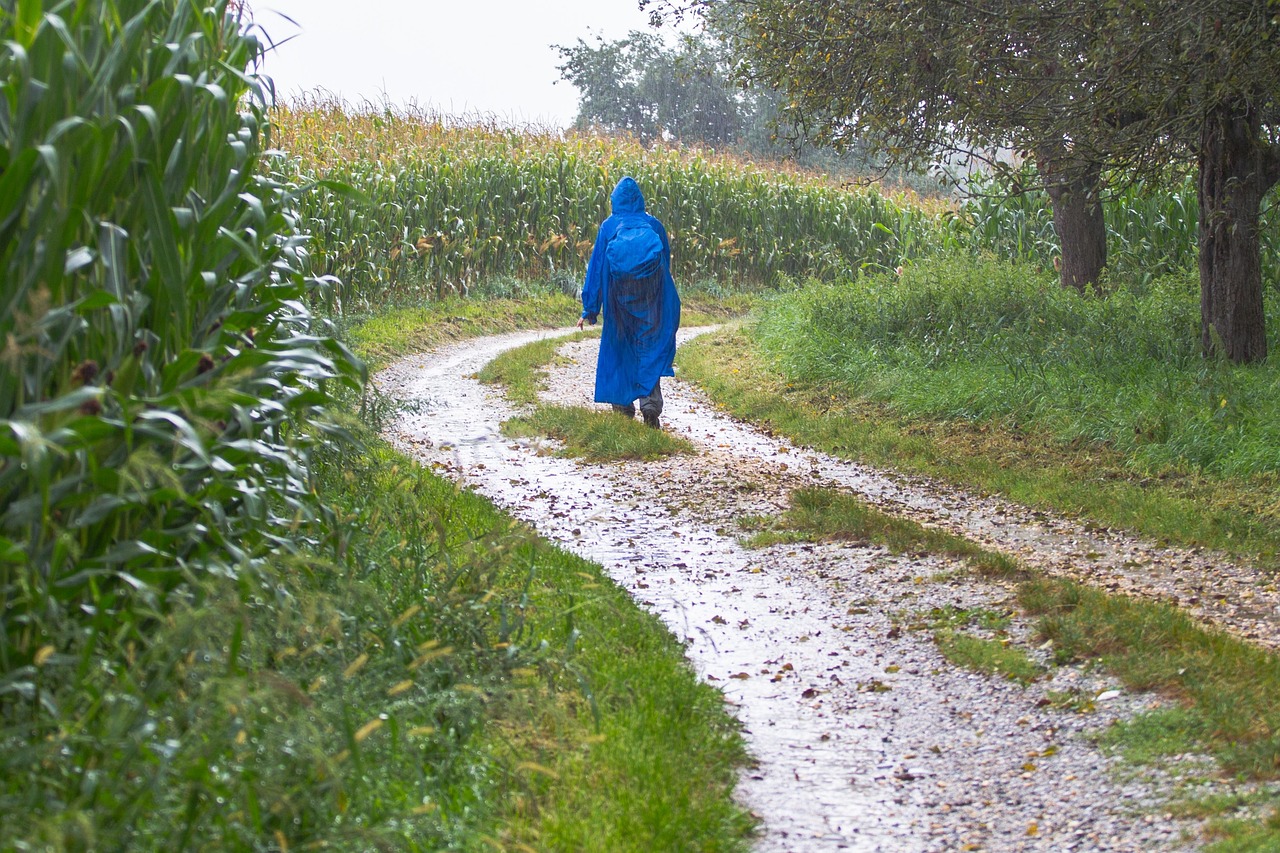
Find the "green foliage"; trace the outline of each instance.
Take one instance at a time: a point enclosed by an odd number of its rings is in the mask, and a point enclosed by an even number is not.
[[[607,462],[627,460],[650,461],[675,454],[696,452],[694,446],[686,440],[658,429],[650,428],[634,417],[628,418],[613,412],[574,407],[539,405],[528,415],[511,419],[502,425],[502,433],[513,436],[548,436],[564,443],[561,454],[572,457],[581,457],[593,462]]]
[[[935,633],[935,640],[942,655],[955,665],[993,675],[999,675],[1025,685],[1035,681],[1045,673],[1021,648],[1005,643],[998,639],[977,637],[960,631],[944,629]]]
[[[889,269],[946,241],[936,212],[868,190],[840,187],[816,177],[782,173],[709,152],[658,147],[647,150],[634,142],[591,136],[562,136],[447,123],[434,116],[389,110],[354,112],[336,103],[310,102],[279,109],[280,146],[290,156],[277,167],[288,180],[336,179],[358,190],[365,202],[323,187],[301,198],[303,220],[315,236],[315,270],[343,278],[334,305],[350,310],[400,297],[470,293],[498,275],[555,280],[576,291],[599,224],[609,213],[609,195],[620,176],[632,175],[645,193],[648,210],[664,221],[671,236],[678,284],[712,277],[741,286],[773,286],[781,275],[831,275],[865,267]]]
[[[494,645],[525,629],[518,590],[493,593],[504,572],[526,573],[551,558],[511,555],[526,539],[474,497],[464,496],[381,448],[361,454],[335,454],[319,466],[318,482],[347,526],[339,535],[352,559],[343,566],[313,555],[278,560],[240,578],[208,577],[172,607],[118,663],[91,649],[54,655],[43,667],[43,688],[58,702],[61,725],[48,739],[6,738],[2,810],[6,842],[90,849],[244,849],[312,843],[362,847],[390,844],[412,850],[475,844],[476,826],[491,818],[503,775],[480,739],[489,701],[502,702],[516,688],[511,670],[528,659]]]
[[[579,110],[575,123],[579,130],[603,129],[609,132],[635,135],[645,146],[668,135],[687,144],[730,145],[738,141],[743,118],[741,104],[718,64],[713,45],[706,37],[684,36],[675,48],[668,48],[656,32],[632,31],[623,39],[609,43],[597,34],[595,48],[580,38],[574,46],[556,46],[565,64],[558,66],[562,79],[579,90]]]
[[[1162,182],[1149,179],[1127,182],[1122,188],[1103,193],[1103,207],[1108,239],[1108,266],[1112,280],[1134,282],[1144,287],[1160,277],[1196,270],[1198,259],[1198,207],[1195,177],[1189,175]],[[1054,229],[1047,193],[1035,187],[1035,176],[1024,172],[1014,180],[993,178],[977,182],[970,188],[974,195],[959,208],[956,224],[970,253],[987,253],[1008,260],[1025,260],[1048,270],[1061,254],[1060,240]],[[1280,282],[1280,228],[1276,228],[1274,193],[1263,208],[1259,231],[1264,282]]]
[[[808,144],[798,127],[779,120],[787,99],[778,91],[745,85],[735,79],[734,62],[725,53],[720,35],[711,29],[695,34],[683,33],[671,47],[655,32],[633,31],[626,38],[610,42],[597,35],[594,46],[580,38],[574,46],[557,46],[564,63],[559,67],[561,78],[579,90],[579,107],[574,126],[581,131],[599,130],[636,137],[646,147],[664,139],[688,146],[705,145],[738,152],[762,160],[790,164],[849,182],[887,173],[880,162],[866,155],[860,142],[850,143],[844,152]],[[938,193],[937,180],[895,169],[891,173],[896,184],[906,183],[917,191]]]
[[[0,823],[33,844],[64,847],[197,846],[213,837],[241,844],[238,832],[314,824],[287,799],[312,776],[245,772],[228,736],[239,726],[274,726],[275,710],[307,703],[297,686],[245,679],[244,614],[292,595],[288,581],[272,582],[276,571],[323,573],[335,519],[313,490],[309,454],[343,435],[329,413],[335,383],[360,388],[363,368],[304,308],[320,283],[304,277],[305,253],[292,210],[293,189],[261,175],[268,125],[258,82],[247,73],[262,49],[225,2],[105,0],[48,4],[25,0],[0,13],[0,300],[0,508],[0,778]],[[230,795],[246,810],[203,832]],[[299,732],[298,753],[280,759],[309,765],[310,735]]]
[[[1280,769],[1280,657],[1221,632],[1206,630],[1175,606],[1113,595],[1069,581],[1044,579],[1022,585],[1018,600],[1030,613],[1041,614],[1040,633],[1053,641],[1059,660],[1100,657],[1131,689],[1164,691],[1182,700],[1187,715],[1147,719],[1147,726],[1176,724],[1181,740],[1193,739],[1212,747],[1227,770],[1261,778],[1274,778]],[[1141,740],[1135,730],[1128,739]]]
[[[990,576],[1010,577],[1025,574],[1025,570],[1014,557],[982,548],[968,539],[884,512],[853,495],[829,489],[797,489],[791,496],[791,506],[783,516],[769,523],[768,528],[752,537],[748,543],[751,547],[763,547],[784,541],[834,541],[847,540],[883,546],[895,553],[930,553],[966,560],[980,573]]]
[[[1022,266],[991,261],[954,260],[917,264],[900,278],[871,275],[836,284],[814,286],[776,300],[758,328],[761,342],[788,376],[833,385],[860,397],[883,401],[906,416],[1012,423],[1024,431],[1046,433],[1061,442],[1104,442],[1130,457],[1134,469],[1154,473],[1187,468],[1222,475],[1242,476],[1280,471],[1280,396],[1276,392],[1276,371],[1265,366],[1248,368],[1201,358],[1198,342],[1199,311],[1193,282],[1182,276],[1159,279],[1146,286],[1117,285],[1103,298],[1083,297]],[[1280,296],[1272,295],[1267,307],[1274,321],[1280,310]]]

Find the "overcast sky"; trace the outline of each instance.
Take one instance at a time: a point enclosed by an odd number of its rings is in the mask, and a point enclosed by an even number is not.
[[[278,92],[285,97],[321,87],[353,103],[369,100],[381,105],[384,97],[397,106],[413,103],[455,115],[486,115],[514,124],[533,123],[566,126],[576,114],[577,90],[566,82],[558,82],[560,57],[550,44],[571,45],[598,32],[610,40],[620,39],[633,29],[647,29],[647,13],[638,10],[635,0],[339,0],[250,0],[256,22],[274,42],[294,37],[267,57],[264,71],[275,80]]]

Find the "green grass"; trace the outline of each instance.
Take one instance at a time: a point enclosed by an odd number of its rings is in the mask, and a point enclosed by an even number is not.
[[[344,338],[368,363],[372,371],[398,358],[428,351],[448,342],[464,338],[534,329],[558,329],[571,327],[581,314],[581,302],[545,286],[540,288],[530,287],[527,295],[519,299],[509,298],[482,299],[454,296],[438,301],[385,305],[372,314],[352,316],[345,321]],[[683,295],[682,326],[717,325],[751,311],[759,302],[759,297],[747,294],[729,294],[722,297],[696,289]]]
[[[1113,595],[1069,581],[1041,579],[1027,583],[1019,591],[1019,601],[1028,612],[1040,615],[1039,629],[1043,636],[1053,640],[1058,660],[1099,659],[1131,689],[1157,691],[1177,699],[1187,711],[1187,731],[1199,732],[1198,740],[1213,751],[1227,770],[1253,778],[1280,778],[1280,658],[1225,633],[1204,628],[1179,609],[1167,604]]]
[[[562,455],[594,462],[609,462],[627,460],[651,461],[671,455],[696,452],[695,447],[687,440],[658,429],[647,427],[638,419],[625,417],[612,412],[575,407],[539,405],[529,415],[513,418],[503,423],[502,432],[510,436],[548,436],[563,442]]]
[[[1275,565],[1280,553],[1280,523],[1276,516],[1274,475],[1239,478],[1214,476],[1201,472],[1170,470],[1149,474],[1133,470],[1124,454],[1099,442],[1061,442],[1017,427],[1008,420],[974,421],[908,416],[889,404],[863,398],[847,385],[788,377],[759,350],[750,327],[735,326],[698,339],[681,348],[677,357],[683,377],[699,384],[734,415],[761,424],[806,445],[877,466],[926,475],[984,492],[999,493],[1025,505],[1082,516],[1108,527],[1129,528],[1154,539],[1187,545],[1200,545],[1258,559],[1264,566]]]
[[[935,640],[941,653],[952,663],[958,666],[992,675],[999,675],[1024,685],[1032,683],[1044,674],[1043,669],[1036,664],[1023,649],[997,639],[977,637],[960,631],[945,629],[935,632]]]
[[[747,542],[748,547],[765,547],[782,542],[849,541],[882,546],[897,554],[936,554],[967,561],[978,573],[989,576],[1014,577],[1027,574],[1027,570],[1016,559],[980,546],[968,539],[881,511],[851,494],[829,489],[797,489],[791,496],[791,505],[781,517],[763,522],[764,529],[750,537]]]
[[[887,404],[905,416],[986,423],[1000,422],[1059,443],[1103,443],[1124,455],[1130,468],[1146,477],[1192,470],[1216,476],[1248,477],[1280,472],[1280,371],[1273,366],[1238,366],[1201,357],[1198,288],[1193,275],[1170,276],[1140,286],[1113,281],[1104,295],[1083,297],[1027,266],[979,260],[943,260],[917,264],[900,277],[865,276],[828,285],[814,285],[774,301],[755,333],[761,347],[788,377],[840,387],[846,394]],[[1272,290],[1265,305],[1273,336],[1280,340],[1280,292]]]
[[[1184,707],[1170,707],[1147,712],[1115,724],[1104,732],[1099,742],[1104,746],[1119,750],[1130,763],[1143,764],[1155,763],[1166,757],[1202,752],[1205,740],[1203,719]]]
[[[1280,810],[1272,806],[1267,817],[1261,821],[1246,819],[1222,820],[1211,823],[1206,833],[1210,839],[1221,838],[1209,844],[1205,849],[1206,853],[1273,853],[1280,848]]]
[[[599,336],[599,330],[578,332],[567,336],[536,341],[507,350],[496,357],[477,372],[476,377],[481,383],[501,386],[505,395],[511,402],[521,405],[533,405],[537,402],[539,393],[545,389],[545,375],[544,367],[557,361],[557,352],[564,344]]]
[[[960,608],[945,605],[919,614],[907,624],[912,630],[931,629],[935,642],[945,658],[955,665],[991,675],[999,675],[1024,685],[1032,683],[1045,674],[1045,670],[1031,659],[1027,651],[1012,642],[1007,630],[1011,622],[1011,612],[982,608]],[[977,636],[966,629],[971,627],[993,636]]]

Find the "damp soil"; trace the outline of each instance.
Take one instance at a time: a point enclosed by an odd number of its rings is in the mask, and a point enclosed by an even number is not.
[[[1099,671],[1067,666],[1028,686],[954,667],[940,655],[927,615],[952,607],[1013,614],[1008,631],[1046,662],[1050,651],[1035,648],[1032,627],[1016,618],[1012,584],[977,579],[956,562],[930,555],[894,555],[881,548],[855,544],[779,545],[759,550],[744,547],[744,520],[782,513],[794,488],[843,488],[881,507],[1010,552],[1051,574],[1081,577],[1106,588],[1178,601],[1199,617],[1275,647],[1278,598],[1272,581],[1199,552],[1162,550],[1110,530],[1086,529],[1071,521],[829,457],[734,420],[686,383],[664,378],[663,428],[693,441],[698,453],[649,462],[593,464],[556,456],[552,442],[505,438],[499,424],[518,412],[497,392],[470,377],[500,351],[565,331],[513,334],[474,340],[402,360],[374,377],[380,389],[406,404],[386,435],[400,448],[489,498],[563,547],[595,561],[685,643],[689,662],[701,678],[719,687],[743,728],[755,763],[741,774],[736,796],[762,820],[757,851],[1111,851],[1196,849],[1199,827],[1164,811],[1170,799],[1228,790],[1201,757],[1174,758],[1157,768],[1134,768],[1098,747],[1096,735],[1114,722],[1160,705],[1158,697],[1131,693]],[[591,407],[596,341],[566,343],[561,364],[551,369],[544,400]],[[1083,700],[1065,708],[1062,695]],[[701,331],[682,330],[681,342]]]

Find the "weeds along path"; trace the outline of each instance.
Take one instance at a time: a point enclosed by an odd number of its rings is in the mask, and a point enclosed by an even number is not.
[[[1009,587],[976,579],[956,564],[932,555],[893,556],[881,548],[851,545],[783,545],[751,551],[739,542],[743,517],[779,514],[795,487],[835,485],[927,515],[964,515],[964,526],[989,526],[1003,537],[1014,523],[989,509],[790,445],[719,413],[692,387],[665,379],[664,427],[695,442],[700,452],[650,463],[586,464],[556,456],[537,442],[520,442],[501,436],[498,425],[514,413],[505,399],[468,377],[500,352],[549,334],[523,333],[471,341],[400,361],[374,378],[384,391],[408,404],[387,434],[398,446],[490,498],[564,547],[603,564],[614,579],[686,642],[689,660],[701,677],[721,687],[746,731],[756,765],[743,771],[737,796],[762,818],[759,851],[1182,850],[1197,828],[1165,816],[1160,808],[1175,780],[1170,769],[1141,775],[1100,751],[1088,735],[1153,704],[1152,697],[1127,693],[1097,673],[1068,667],[1028,686],[960,669],[944,660],[925,626],[948,608],[1008,611]],[[552,371],[547,397],[555,402],[590,406],[596,341],[565,346],[570,362]],[[1082,715],[1055,697],[1084,696],[1096,710]],[[1031,525],[1018,525],[1026,548],[1046,548]],[[1010,630],[1025,637],[1030,629],[1015,622]]]

